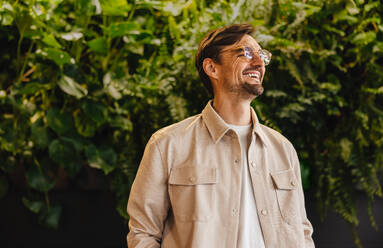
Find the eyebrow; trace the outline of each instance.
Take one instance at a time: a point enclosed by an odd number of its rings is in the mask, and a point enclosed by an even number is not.
[[[255,51],[262,50],[262,48],[260,47],[257,49],[252,48],[254,47],[246,46],[240,46],[240,47],[233,49],[238,52],[243,51],[245,51],[243,50],[247,48],[254,52]]]
[[[237,53],[244,52],[244,48],[246,47],[239,47],[233,50]]]

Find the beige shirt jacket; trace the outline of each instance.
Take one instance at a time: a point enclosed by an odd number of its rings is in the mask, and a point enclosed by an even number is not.
[[[241,150],[239,140],[236,134],[215,111],[209,101],[202,113],[162,129],[153,134],[147,145],[130,193],[128,208],[130,218],[127,239],[129,248],[152,248],[156,247],[173,248],[233,248],[237,246],[242,173]],[[253,128],[248,154],[249,167],[262,234],[267,248],[311,248],[315,246],[311,236],[313,231],[312,226],[306,216],[298,156],[291,143],[278,132],[259,123],[255,111],[251,108]]]

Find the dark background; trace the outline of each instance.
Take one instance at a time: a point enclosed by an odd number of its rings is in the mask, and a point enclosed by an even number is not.
[[[72,190],[50,192],[51,201],[63,203],[63,213],[58,231],[50,230],[38,225],[38,217],[27,210],[21,202],[22,192],[17,189],[12,189],[0,202],[0,248],[37,247],[90,247],[95,248],[126,247],[127,222],[122,219],[115,209],[115,200],[112,194],[105,190],[78,190],[74,186]],[[308,216],[314,227],[313,237],[317,248],[350,248],[355,247],[348,224],[336,214],[330,212],[323,223],[315,211],[314,193],[306,191],[306,207]],[[383,248],[383,199],[378,198],[373,205],[373,212],[377,223],[380,228],[377,233],[371,226],[366,212],[358,212],[360,223],[358,229],[364,248]],[[358,209],[367,209],[367,203],[361,194],[358,198]]]

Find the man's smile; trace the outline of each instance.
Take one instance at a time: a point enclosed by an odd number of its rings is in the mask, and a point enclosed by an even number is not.
[[[253,68],[249,69],[246,69],[242,74],[246,77],[250,78],[256,82],[256,83],[260,83],[261,81],[261,76],[262,74],[259,68]]]

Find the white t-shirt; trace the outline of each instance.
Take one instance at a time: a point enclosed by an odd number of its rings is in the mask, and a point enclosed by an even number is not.
[[[227,125],[234,130],[238,135],[241,147],[242,159],[242,172],[241,195],[240,209],[239,220],[238,241],[237,246],[239,248],[265,248],[264,241],[258,217],[252,182],[250,175],[248,161],[248,150],[250,143],[250,134],[252,130],[252,125],[244,126],[231,125]]]

